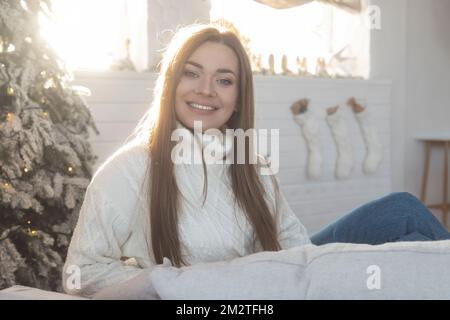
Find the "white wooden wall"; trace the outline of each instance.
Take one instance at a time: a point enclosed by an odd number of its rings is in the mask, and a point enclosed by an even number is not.
[[[309,232],[313,233],[357,206],[391,191],[390,150],[390,83],[385,81],[312,79],[305,79],[293,77],[265,76],[255,76],[257,116],[257,126],[261,128],[275,128],[280,130],[280,167],[278,177],[284,193],[294,212],[299,216]],[[290,108],[293,102],[302,98],[310,98],[310,108],[316,112],[319,118],[323,148],[323,172],[321,178],[315,182],[307,177],[307,147],[299,125],[294,122]],[[325,119],[319,117],[326,114],[326,108],[339,104],[343,108],[345,117],[352,139],[355,160],[353,171],[349,178],[344,180],[337,180],[334,175],[336,155],[336,149],[334,141]],[[357,122],[350,107],[346,106],[346,101],[352,96],[365,100],[371,114],[373,123],[377,127],[381,141],[384,147],[384,158],[377,172],[368,176],[362,172],[362,166],[366,153],[366,147]]]
[[[153,74],[126,72],[84,73],[79,72],[75,76],[74,85],[80,85],[86,87],[91,91],[91,95],[86,98],[97,126],[101,135],[92,134],[90,138],[98,158],[95,168],[97,168],[116,150],[122,145],[124,141],[133,130],[150,105],[155,77]]]
[[[278,177],[285,195],[293,210],[298,216],[311,234],[357,206],[391,191],[390,150],[390,82],[384,81],[313,79],[274,76],[255,76],[257,128],[279,129],[280,137],[280,166]],[[91,140],[99,158],[96,168],[120,146],[133,129],[150,104],[155,75],[151,74],[117,73],[96,74],[80,73],[76,75],[76,84],[87,86],[93,94],[87,99],[97,125],[101,133],[98,137],[93,134]],[[293,120],[290,107],[293,102],[302,98],[310,99],[310,107],[320,114],[324,114],[326,108],[339,104],[344,110],[355,151],[355,162],[353,172],[347,180],[337,180],[334,175],[336,152],[334,140],[324,119],[320,120],[323,145],[323,175],[318,181],[309,180],[306,173],[307,157],[307,148],[299,126]],[[383,161],[378,171],[370,175],[363,174],[362,165],[366,152],[364,141],[357,123],[350,109],[344,103],[352,96],[365,100],[372,116],[372,121],[377,127],[384,149]]]

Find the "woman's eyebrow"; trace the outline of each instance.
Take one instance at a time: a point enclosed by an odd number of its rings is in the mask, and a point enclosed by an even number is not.
[[[216,70],[216,72],[221,73],[230,73],[236,76],[235,72],[229,69],[224,68],[220,68]],[[200,69],[204,69],[204,68],[201,64],[191,61],[186,61],[186,64],[190,64]]]

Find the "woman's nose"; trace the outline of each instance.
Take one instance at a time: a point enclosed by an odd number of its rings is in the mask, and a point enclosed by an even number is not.
[[[196,91],[197,94],[201,94],[207,96],[215,96],[216,94],[213,82],[213,80],[206,77],[205,77],[198,82],[198,85],[195,91]]]

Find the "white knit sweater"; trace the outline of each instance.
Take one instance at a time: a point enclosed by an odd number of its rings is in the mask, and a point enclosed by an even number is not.
[[[78,221],[70,245],[63,274],[63,284],[67,293],[86,296],[91,296],[103,288],[120,283],[133,277],[145,268],[154,266],[155,262],[149,237],[149,215],[146,170],[149,159],[147,146],[134,143],[121,148],[97,170],[87,190]],[[203,166],[198,164],[175,164],[175,173],[182,200],[179,215],[179,228],[182,247],[182,255],[189,264],[228,260],[253,253],[252,244],[253,231],[242,210],[234,203],[228,171],[229,165],[207,164],[208,184],[206,201],[203,206]],[[280,244],[285,249],[310,243],[307,231],[289,207],[282,193],[276,218]],[[73,271],[70,266],[80,267],[81,281],[81,288],[74,288],[67,285],[67,279]],[[272,207],[276,198],[270,175],[261,177],[267,191],[269,201]],[[131,259],[122,262],[124,256]]]

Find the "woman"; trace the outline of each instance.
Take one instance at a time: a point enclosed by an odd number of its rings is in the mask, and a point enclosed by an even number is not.
[[[99,168],[89,185],[69,250],[63,274],[65,290],[69,293],[99,298],[158,298],[149,281],[149,274],[155,264],[170,263],[177,266],[232,259],[260,251],[275,251],[311,243],[307,233],[288,205],[273,177],[260,175],[258,170],[264,166],[264,162],[239,164],[236,160],[241,149],[221,134],[228,129],[251,129],[254,125],[254,103],[252,75],[249,61],[239,40],[231,31],[210,25],[195,25],[179,31],[166,51],[155,89],[153,105],[134,140],[118,151]],[[381,243],[388,241],[426,239],[450,239],[450,235],[414,197],[404,194],[395,194],[357,210],[313,237],[313,244],[332,242]],[[186,138],[194,143],[194,157],[200,151],[201,164],[173,161],[173,150],[176,145],[172,135],[177,129],[188,130]],[[234,161],[225,164],[206,163],[203,152],[207,147]],[[251,144],[246,144],[244,150],[246,161],[252,156]],[[199,135],[195,130],[196,120],[201,123],[203,132]],[[79,269],[80,280],[76,281],[74,267]],[[206,132],[216,128],[214,137]]]

